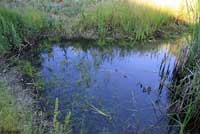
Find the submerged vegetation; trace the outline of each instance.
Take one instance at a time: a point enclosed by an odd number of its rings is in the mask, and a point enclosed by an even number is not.
[[[58,117],[60,112],[59,111],[59,102],[58,98],[56,98],[55,103],[55,108],[54,112],[53,125],[54,126],[53,133],[56,134],[72,134],[71,117],[72,113],[70,112],[67,114],[64,120],[63,124],[58,121]]]

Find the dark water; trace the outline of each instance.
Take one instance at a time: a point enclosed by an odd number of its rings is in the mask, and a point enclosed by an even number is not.
[[[95,47],[95,43],[66,42],[61,48],[59,43],[54,43],[51,52],[44,52],[41,54],[42,60],[42,73],[45,83],[45,96],[47,101],[46,103],[51,115],[53,115],[55,103],[55,99],[58,98],[59,102],[60,120],[64,119],[68,112],[72,112],[72,126],[74,134],[155,134],[165,134],[170,133],[169,120],[167,112],[169,103],[169,93],[166,86],[162,86],[164,82],[166,84],[170,82],[169,79],[171,76],[179,46],[175,43],[166,42],[164,43],[155,43],[143,45],[137,45],[133,48],[105,47]],[[169,74],[168,78],[162,73],[163,71]],[[164,66],[160,66],[162,62]]]

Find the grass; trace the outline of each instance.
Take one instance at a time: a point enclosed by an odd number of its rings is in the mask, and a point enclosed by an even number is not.
[[[200,11],[200,5],[199,1],[196,1],[197,8],[194,8],[197,10],[191,10],[196,12],[191,17],[196,18],[194,27],[193,28],[193,33],[192,37],[189,41],[190,46],[184,50],[179,59],[174,72],[175,72],[175,81],[173,87],[172,101],[174,104],[174,112],[178,114],[176,114],[176,118],[175,120],[179,123],[180,127],[180,134],[184,134],[188,131],[195,133],[198,132],[198,131],[200,127],[196,124],[199,124],[200,120],[199,116],[200,106],[199,107],[200,101],[200,49],[200,23],[199,19]]]
[[[95,30],[95,32],[97,32],[99,36],[103,38],[107,37],[116,38],[128,38],[134,40],[143,40],[150,39],[157,36],[160,37],[168,31],[172,30],[171,33],[172,34],[177,31],[179,26],[177,23],[181,24],[182,22],[178,22],[178,19],[169,12],[165,10],[161,10],[160,8],[155,8],[147,4],[140,4],[136,2],[133,1],[132,3],[123,1],[124,2],[118,1],[109,1],[105,2],[101,2],[88,9],[87,9],[83,12],[79,23],[77,27],[81,29],[78,29],[83,32],[86,31]]]
[[[44,130],[41,123],[39,127],[33,126],[32,117],[31,115],[30,117],[28,111],[24,111],[24,108],[19,108],[18,104],[17,106],[16,103],[16,98],[13,97],[13,95],[11,95],[9,87],[4,83],[5,82],[0,81],[0,127],[0,133],[11,133],[30,134],[43,134],[44,132]],[[58,133],[67,134],[71,134],[72,132],[71,119],[72,113],[70,112],[66,115],[65,119],[63,122],[59,122],[58,119],[59,113],[60,113],[58,109],[59,104],[58,99],[56,99],[55,104],[54,120],[53,121],[54,126],[52,132],[50,129],[49,133],[54,134],[60,134]]]
[[[0,53],[3,54],[8,53],[11,51],[19,51],[25,47],[25,46],[30,45],[32,41],[36,39],[40,36],[42,32],[48,31],[53,24],[51,22],[45,14],[31,8],[21,9],[15,8],[17,9],[12,9],[0,6]]]
[[[23,11],[29,14],[25,16],[30,16],[31,20],[36,17],[40,26],[42,18],[40,16],[37,10],[39,10],[46,14],[49,17],[55,21],[50,26],[55,28],[49,33],[56,31],[60,34],[56,34],[58,35],[65,36],[65,38],[76,38],[99,39],[105,38],[112,39],[124,39],[142,41],[147,40],[151,40],[155,38],[169,38],[170,35],[176,35],[182,33],[187,30],[185,24],[189,23],[184,20],[188,20],[185,12],[181,12],[185,9],[179,10],[172,10],[167,7],[162,6],[156,6],[145,1],[146,2],[142,2],[138,0],[110,0],[106,1],[100,0],[76,0],[78,1],[70,0],[57,1],[47,0],[24,0],[17,2],[11,2],[16,7],[21,8],[20,5],[24,5],[24,7],[29,7],[32,11]],[[46,27],[42,26],[40,28],[46,29]],[[38,29],[38,24],[37,26],[36,24],[35,29]]]
[[[13,94],[11,89],[10,88],[5,82],[0,80],[0,122],[0,133],[11,134],[15,133],[18,134],[40,134],[39,131],[43,134],[42,132],[44,131],[38,129],[41,129],[39,128],[35,128],[37,127],[33,126],[33,122],[32,115],[33,117],[32,109],[28,109],[25,105],[26,102],[21,102],[20,98],[15,94]]]
[[[0,7],[0,30],[1,28],[0,35],[0,52],[2,53],[8,51],[12,48],[20,47],[22,41],[21,39],[23,35],[24,31],[23,31],[22,27],[24,27],[24,23],[22,18],[18,13],[14,12],[11,11],[2,7]],[[17,33],[17,31],[21,31],[21,33]]]
[[[24,61],[23,65],[24,63],[23,68],[23,70],[24,74],[31,78],[33,78],[35,73],[36,73],[36,71],[34,67],[32,66],[30,62],[26,61]]]
[[[11,132],[16,131],[18,132],[20,128],[19,122],[20,118],[19,112],[16,111],[15,102],[14,98],[12,97],[8,91],[8,87],[1,81],[0,82],[0,120],[1,118],[0,123],[0,131],[1,129],[0,133],[2,131],[9,131]]]
[[[12,1],[8,2],[4,0],[3,0],[2,5],[4,5],[10,8],[16,8],[16,7],[21,9],[25,7],[25,10],[27,7],[33,9],[33,12],[39,11],[41,13],[37,15],[39,15],[42,13],[41,12],[46,14],[52,21],[53,19],[53,27],[54,27],[51,32],[49,33],[57,31],[59,35],[63,35],[67,34],[67,36],[69,36],[73,34],[72,25],[79,19],[79,15],[82,11],[85,8],[92,4],[96,3],[97,0],[64,0],[60,1],[46,0],[30,0]]]

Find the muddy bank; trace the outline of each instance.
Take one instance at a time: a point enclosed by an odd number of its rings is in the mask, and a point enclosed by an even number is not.
[[[6,85],[6,91],[7,89],[10,96],[11,96],[14,102],[14,107],[16,111],[12,111],[15,112],[17,116],[19,115],[20,122],[19,123],[22,128],[20,126],[19,130],[15,130],[17,132],[21,134],[26,134],[30,132],[32,133],[36,132],[37,133],[39,131],[40,127],[46,126],[49,124],[44,120],[44,116],[40,109],[41,108],[39,104],[39,95],[38,95],[36,87],[33,86],[33,83],[30,83],[26,77],[24,77],[24,73],[23,72],[20,68],[19,66],[15,65],[10,61],[9,62],[2,58],[0,60],[0,82],[1,82]],[[0,128],[0,132],[4,131],[7,132],[16,132],[12,130],[1,130]]]
[[[0,65],[1,63],[0,72],[0,80],[6,82],[9,87],[11,94],[15,96],[17,101],[17,105],[21,105],[23,108],[28,109],[32,109],[32,104],[34,103],[33,98],[32,92],[31,94],[32,88],[30,87],[25,87],[23,81],[23,77],[22,72],[20,72],[18,68],[15,66],[9,66],[11,65],[4,60],[5,59],[0,59]]]

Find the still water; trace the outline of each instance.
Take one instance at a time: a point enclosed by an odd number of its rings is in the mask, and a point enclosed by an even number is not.
[[[181,42],[161,42],[142,45],[136,45],[132,48],[108,47],[102,47],[96,46],[94,42],[76,42],[54,43],[50,51],[41,53],[42,65],[42,76],[45,82],[45,90],[46,106],[50,115],[53,118],[56,97],[59,101],[59,120],[63,120],[67,113],[72,112],[72,124],[73,134],[166,134],[170,133],[168,110],[170,99],[169,92],[166,85],[170,83],[170,79],[178,51],[181,45]]]

